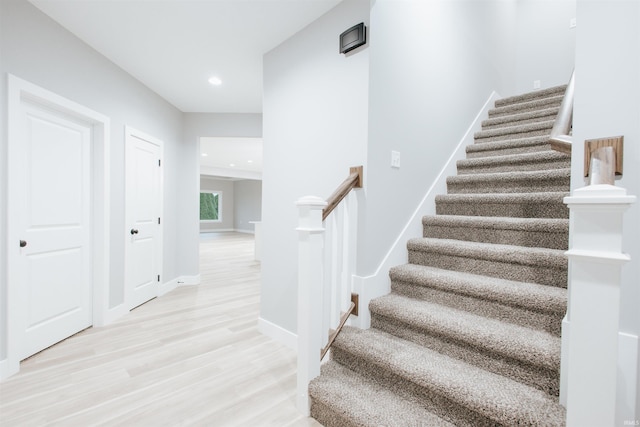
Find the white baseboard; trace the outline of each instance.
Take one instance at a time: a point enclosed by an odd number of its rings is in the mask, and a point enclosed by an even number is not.
[[[390,293],[389,269],[394,266],[407,263],[407,254],[406,243],[410,238],[422,236],[422,224],[421,220],[423,216],[435,214],[435,196],[439,194],[446,194],[446,180],[448,176],[456,175],[457,171],[456,161],[466,158],[466,145],[474,144],[474,132],[481,130],[482,121],[488,116],[488,112],[493,106],[499,95],[493,91],[473,121],[432,184],[386,255],[374,274],[365,277],[353,275],[353,291],[359,293],[359,304],[362,309],[358,318],[353,320],[354,325],[365,329],[370,327],[370,314],[367,307],[371,299]]]
[[[251,234],[255,234],[255,232],[254,230],[240,229],[236,229],[233,231],[240,233]]]
[[[103,319],[103,324],[99,325],[93,325],[96,326],[104,326],[108,325],[123,316],[129,313],[129,309],[127,309],[124,303],[115,307],[107,309],[107,310]]]
[[[167,282],[161,284],[158,291],[158,296],[162,296],[170,292],[178,287],[178,278],[175,278]]]
[[[258,320],[258,329],[262,334],[267,336],[271,338],[296,351],[297,351],[297,335],[279,326],[260,317]]]
[[[199,285],[201,281],[201,277],[200,274],[196,274],[198,275],[188,276],[181,276],[174,280],[178,281],[177,282],[177,286],[186,286]]]
[[[7,359],[4,359],[0,360],[0,381],[2,381],[9,377],[11,374],[9,371],[8,367],[9,365]]]

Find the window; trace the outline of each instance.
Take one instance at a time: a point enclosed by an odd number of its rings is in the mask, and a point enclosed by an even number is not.
[[[200,193],[200,220],[203,221],[218,221],[218,222],[222,220],[221,216],[221,210],[222,194],[219,192],[208,191]]]

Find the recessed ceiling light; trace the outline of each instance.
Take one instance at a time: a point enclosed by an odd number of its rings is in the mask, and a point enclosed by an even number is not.
[[[223,84],[222,83],[221,79],[215,76],[213,76],[208,79],[208,81],[209,83],[216,86],[219,85]]]
[[[250,163],[253,163],[253,160],[249,160],[246,162]]]
[[[235,167],[235,164],[232,163],[228,165],[231,167]]]
[[[203,157],[207,157],[209,155],[206,153],[201,153],[202,158]]]

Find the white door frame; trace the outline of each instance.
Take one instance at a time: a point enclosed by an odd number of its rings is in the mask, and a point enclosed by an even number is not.
[[[163,170],[161,166],[159,174],[159,199],[158,201],[160,209],[161,225],[158,231],[158,243],[157,260],[158,270],[161,280],[158,284],[158,295],[160,295],[164,278],[163,271],[163,258],[164,254],[163,239],[164,217],[164,187]],[[164,164],[164,146],[163,141],[148,134],[129,126],[125,126],[125,171],[128,171],[127,161],[131,155],[132,145],[131,138],[137,138],[146,141],[159,147],[159,161]],[[130,252],[130,239],[129,228],[130,224],[126,224],[125,229],[125,249],[124,254],[125,288],[125,307],[131,307],[132,294],[130,288],[127,275]],[[129,212],[130,206],[128,206],[130,188],[127,182],[129,178],[125,173],[125,222],[129,220]]]
[[[20,326],[16,321],[27,302],[20,300],[20,283],[12,279],[13,271],[11,260],[19,254],[19,234],[15,227],[10,226],[18,214],[16,206],[21,195],[17,194],[11,183],[17,176],[16,165],[11,160],[16,154],[20,142],[17,136],[22,125],[21,103],[25,100],[51,110],[64,113],[92,125],[91,146],[91,243],[90,248],[91,252],[93,291],[93,326],[102,326],[108,322],[109,286],[109,246],[110,220],[109,216],[110,178],[109,142],[110,118],[29,82],[8,74],[8,139],[7,162],[7,240],[6,244],[7,258],[7,298],[6,302],[7,322],[6,332],[7,352],[6,362],[0,370],[0,380],[20,371],[19,341],[21,335]]]

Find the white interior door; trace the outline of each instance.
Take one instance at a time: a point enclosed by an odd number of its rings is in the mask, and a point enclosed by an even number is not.
[[[21,306],[17,330],[20,335],[18,355],[23,359],[75,333],[92,325],[91,196],[91,138],[92,126],[62,112],[46,109],[36,104],[23,101],[20,108],[20,126],[15,131],[18,140],[13,142],[11,161],[18,162],[9,180],[15,203],[11,208],[14,214],[9,226],[21,240],[9,243],[19,246],[19,252],[12,251],[10,279],[20,284],[17,299],[10,302]]]
[[[162,146],[160,141],[133,129],[127,127],[126,136],[126,210],[127,214],[126,245],[126,275],[127,303],[130,309],[135,307],[157,296],[161,278],[161,262],[162,250],[161,227],[162,192],[161,165]]]

